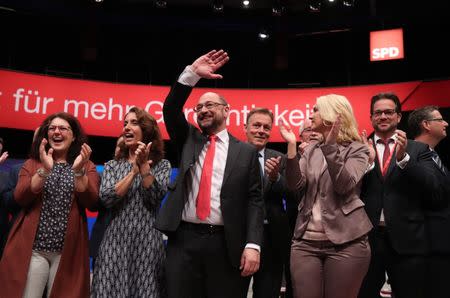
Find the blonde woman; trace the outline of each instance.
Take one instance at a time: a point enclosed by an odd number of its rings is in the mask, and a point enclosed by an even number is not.
[[[331,94],[318,98],[311,117],[312,131],[323,134],[323,141],[312,141],[306,148],[299,162],[297,155],[296,135],[288,125],[280,125],[280,133],[288,144],[286,174],[288,187],[298,192],[304,192],[298,207],[298,213],[291,250],[291,272],[295,298],[349,298],[356,297],[370,262],[370,249],[366,235],[372,227],[359,196],[362,178],[368,167],[369,150],[360,138],[351,105],[344,96]]]

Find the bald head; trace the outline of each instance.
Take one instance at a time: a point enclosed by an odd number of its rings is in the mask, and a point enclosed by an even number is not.
[[[205,102],[210,101],[219,103],[224,104],[226,105],[227,103],[223,97],[217,93],[213,92],[207,92],[200,96],[198,103],[201,104]]]

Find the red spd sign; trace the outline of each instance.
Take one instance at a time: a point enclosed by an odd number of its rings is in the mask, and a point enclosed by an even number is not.
[[[403,34],[403,29],[393,29],[391,30],[374,31],[370,32],[370,61],[378,61],[400,59],[404,59]]]

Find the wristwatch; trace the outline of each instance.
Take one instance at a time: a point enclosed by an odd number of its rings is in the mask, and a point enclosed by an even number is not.
[[[38,168],[36,172],[38,175],[39,176],[42,178],[48,178],[46,177],[50,176],[51,172],[47,172],[44,168]]]

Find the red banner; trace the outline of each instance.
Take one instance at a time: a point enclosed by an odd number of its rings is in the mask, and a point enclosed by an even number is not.
[[[162,114],[162,106],[165,98],[169,91],[169,87],[107,83],[36,75],[0,70],[0,127],[34,130],[47,115],[61,111],[69,112],[78,118],[88,134],[93,135],[116,137],[121,133],[123,118],[127,110],[134,105],[144,108],[156,118],[163,132],[164,139],[168,138]],[[318,96],[334,93],[346,96],[352,104],[360,129],[372,130],[369,117],[370,99],[375,93],[390,91],[395,92],[403,102],[407,100],[408,108],[414,108],[414,92],[417,90],[424,94],[420,97],[428,104],[432,104],[434,100],[449,104],[450,92],[440,93],[432,90],[450,90],[450,81],[426,83],[414,82],[348,87],[299,89],[259,89],[255,90],[243,89],[213,89],[195,88],[185,106],[184,111],[189,121],[195,122],[195,114],[192,109],[200,95],[207,91],[217,92],[226,98],[230,105],[230,112],[228,122],[228,130],[238,138],[245,139],[243,128],[247,114],[253,107],[268,107],[275,115],[275,126],[281,119],[294,127],[299,127],[309,116]],[[281,141],[281,137],[276,128],[270,141]],[[427,89],[426,84],[438,84]]]

